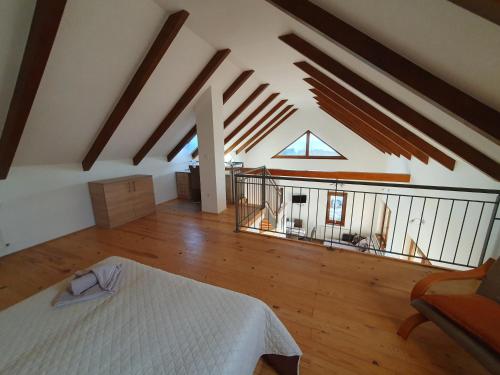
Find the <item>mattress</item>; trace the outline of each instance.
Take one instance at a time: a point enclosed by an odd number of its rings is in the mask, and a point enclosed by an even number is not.
[[[66,280],[0,312],[0,374],[105,374],[109,375],[118,374],[252,374],[258,360],[264,353],[290,357],[301,355],[301,351],[285,327],[267,305],[255,298],[172,274],[121,257],[112,257],[100,262],[124,264],[118,293],[112,296],[61,308],[51,307],[52,298],[67,284]]]

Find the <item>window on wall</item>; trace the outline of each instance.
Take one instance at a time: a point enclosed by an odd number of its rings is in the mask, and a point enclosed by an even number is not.
[[[278,153],[272,158],[284,158],[307,159],[347,159],[333,148],[310,131],[306,131],[305,133]]]
[[[329,192],[327,196],[326,224],[330,224],[344,226],[345,222],[345,218],[347,197],[347,193],[343,192]]]

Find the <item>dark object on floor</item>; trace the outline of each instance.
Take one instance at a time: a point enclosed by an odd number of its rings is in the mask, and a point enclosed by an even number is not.
[[[302,228],[303,221],[301,220],[303,219],[294,219],[294,227],[297,228]]]
[[[353,234],[346,233],[342,234],[342,241],[351,242],[351,244],[356,234]]]
[[[191,200],[194,202],[201,202],[201,192],[200,175],[199,166],[189,166],[190,171],[189,180],[190,178],[191,194]]]
[[[261,357],[280,375],[294,375],[298,374],[298,363],[301,356],[287,356],[271,354],[266,354]]]

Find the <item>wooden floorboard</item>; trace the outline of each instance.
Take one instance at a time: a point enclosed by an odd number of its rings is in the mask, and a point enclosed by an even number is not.
[[[409,305],[409,293],[415,282],[435,270],[428,267],[345,251],[332,251],[320,246],[245,233],[234,233],[234,210],[229,209],[220,215],[201,213],[198,206],[180,201],[173,201],[157,206],[157,213],[114,229],[91,228],[0,258],[0,309],[8,307],[69,276],[75,271],[112,255],[122,256],[174,273],[257,297],[271,306],[293,335],[304,353],[301,363],[301,374],[487,374],[484,370],[463,350],[431,323],[418,327],[406,342],[396,335],[396,330],[403,319],[413,312]],[[265,363],[259,363],[255,373],[260,375],[275,374]]]

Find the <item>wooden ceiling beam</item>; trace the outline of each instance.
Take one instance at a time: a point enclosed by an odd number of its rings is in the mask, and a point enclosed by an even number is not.
[[[102,127],[85,157],[82,162],[83,171],[89,171],[107,144],[152,74],[155,69],[181,29],[189,15],[188,11],[182,10],[169,16],[157,36],[131,80]]]
[[[246,148],[256,139],[267,130],[274,124],[284,115],[290,110],[292,109],[293,105],[288,105],[283,109],[275,116],[265,125],[250,139],[244,144],[237,149],[236,154],[238,154],[244,150]]]
[[[218,50],[183,94],[149,138],[133,158],[134,165],[138,165],[168,129],[196,95],[230,53],[229,49]]]
[[[337,171],[334,172],[326,171],[290,170],[284,169],[274,169],[268,169],[269,173],[274,176],[293,177],[318,178],[331,179],[356,180],[393,182],[401,182],[408,183],[411,179],[411,175],[407,174],[393,173],[361,172]],[[245,173],[244,169],[241,173]]]
[[[246,125],[250,122],[267,106],[280,94],[278,93],[273,93],[268,96],[262,103],[243,120],[229,135],[225,137],[224,142],[224,144],[228,144],[230,140],[236,136]]]
[[[428,164],[428,156],[415,147],[404,139],[395,134],[393,134],[380,124],[365,114],[348,102],[323,86],[323,90],[316,88],[309,89],[316,95],[322,95],[328,98],[332,102],[344,109],[356,118],[363,124],[371,128],[382,136],[381,137],[391,143],[395,144],[400,151],[401,155],[406,157],[406,153],[410,156],[415,156],[424,163]]]
[[[236,109],[228,116],[224,122],[224,128],[226,128],[246,109],[264,90],[270,85],[267,83],[263,83],[265,84],[260,84]]]
[[[450,157],[415,134],[356,95],[329,77],[312,67],[318,80],[311,78],[305,78],[306,82],[319,89],[328,90],[337,94],[365,114],[385,127],[387,131],[397,135],[401,138],[412,144],[416,148],[443,165],[449,169],[453,169],[455,163],[454,159]]]
[[[465,124],[497,143],[500,143],[500,112],[492,108],[443,80],[377,41],[308,0],[267,0],[298,20],[318,31],[330,40],[346,48],[373,66],[384,72],[438,105],[449,112],[465,120]],[[281,37],[283,41],[291,35]]]
[[[24,130],[42,78],[65,8],[66,0],[55,0],[49,1],[37,0],[22,60],[13,94],[10,103],[0,140],[0,179],[6,179],[13,161]]]
[[[348,69],[329,56],[299,37],[294,36],[294,42],[290,44],[298,51],[306,55],[310,59],[355,89],[412,126],[465,160],[486,174],[500,181],[500,165],[496,161],[477,150],[448,131],[444,129],[406,105],[385,92]],[[312,76],[307,68],[312,66],[306,62],[294,63],[297,66],[308,74]]]
[[[232,113],[224,122],[224,129],[228,127],[254,100],[270,85],[266,83],[258,86],[240,105],[236,110],[232,112]],[[195,159],[198,155],[198,149],[195,149],[192,154],[192,158]]]
[[[197,130],[196,123],[189,131],[173,149],[168,153],[167,158],[167,162],[171,162],[180,151],[197,135]]]
[[[318,100],[318,104],[321,109],[331,117],[338,121],[354,133],[363,139],[368,143],[381,152],[390,154],[394,153],[384,145],[377,140],[366,133],[364,129],[361,129],[354,124],[352,124],[352,119],[346,115],[341,113],[337,113],[325,103]]]
[[[496,24],[500,26],[500,2],[497,0],[447,0],[467,10]]]
[[[319,96],[319,103],[324,106],[328,108],[335,114],[340,113],[350,119],[349,120],[349,124],[353,127],[362,131],[370,137],[370,139],[376,140],[378,143],[384,145],[385,148],[399,157],[399,156],[403,156],[409,160],[411,158],[411,154],[403,149],[398,145],[389,139],[385,137],[379,132],[375,130],[362,121],[354,115],[333,101],[328,98],[324,96]]]
[[[271,128],[247,148],[245,150],[246,154],[247,153],[259,143],[264,139],[277,128],[281,125],[293,115],[298,109],[299,108],[295,108],[290,111],[283,117]]]
[[[281,177],[293,177],[316,178],[326,179],[347,180],[377,181],[392,182],[411,182],[411,174],[392,173],[368,172],[334,171],[319,171],[301,170],[275,169],[271,168],[266,170],[278,180]],[[253,175],[257,173],[256,168],[250,167],[239,168],[240,173]]]
[[[231,84],[224,92],[223,95],[223,104],[225,104],[238,90],[248,79],[254,72],[254,70],[246,70],[241,73]]]
[[[282,106],[286,103],[287,99],[283,99],[276,104],[249,129],[238,139],[226,149],[225,154],[228,154],[242,142],[253,132],[263,123],[271,116]]]
[[[254,72],[254,70],[248,70],[241,73],[230,85],[223,93],[223,104],[225,104],[237,91]],[[174,159],[177,154],[196,136],[197,132],[197,125],[195,124],[173,149],[168,153],[167,157],[167,161],[169,162]]]

